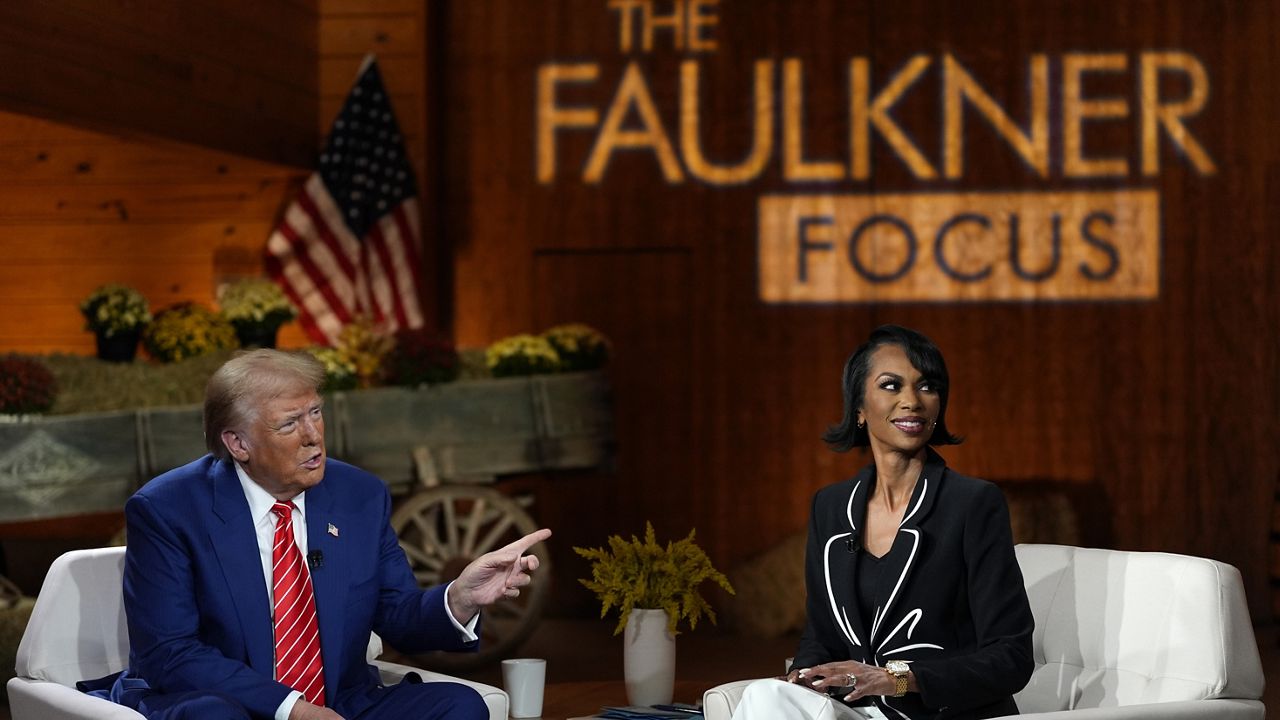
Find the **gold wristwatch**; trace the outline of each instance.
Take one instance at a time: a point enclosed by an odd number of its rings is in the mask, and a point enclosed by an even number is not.
[[[895,691],[892,697],[901,697],[905,695],[908,689],[909,680],[908,677],[910,670],[908,663],[901,660],[891,660],[886,663],[885,670],[895,682]]]

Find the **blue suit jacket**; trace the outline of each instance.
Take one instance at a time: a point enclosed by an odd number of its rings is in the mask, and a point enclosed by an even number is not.
[[[136,709],[153,693],[217,692],[236,699],[254,715],[270,718],[291,689],[273,680],[273,635],[270,604],[249,508],[232,463],[208,456],[155,478],[135,494],[126,505],[128,540],[124,580],[125,605],[131,646],[130,667],[116,682],[112,697]],[[328,705],[347,718],[358,714],[375,701],[379,684],[377,671],[366,663],[365,654],[371,630],[402,652],[474,649],[478,643],[463,643],[444,609],[444,586],[420,590],[389,522],[390,499],[385,485],[375,476],[339,461],[328,460],[324,480],[305,494],[309,552],[323,552],[323,565],[312,571]]]

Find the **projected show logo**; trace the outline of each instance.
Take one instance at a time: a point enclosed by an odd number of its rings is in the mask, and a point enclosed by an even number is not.
[[[1007,110],[953,54],[908,56],[881,84],[873,85],[870,59],[850,57],[843,104],[847,157],[806,157],[804,63],[797,58],[757,59],[751,64],[751,101],[704,103],[700,57],[718,51],[719,0],[603,0],[602,7],[616,18],[621,53],[653,54],[655,45],[686,54],[677,76],[649,77],[633,58],[616,77],[603,77],[599,62],[546,63],[537,70],[537,180],[548,185],[573,172],[560,168],[556,140],[562,132],[588,133],[594,140],[576,179],[591,185],[606,182],[612,157],[622,152],[648,154],[667,183],[741,187],[774,172],[786,184],[804,185],[798,193],[763,192],[757,203],[758,294],[766,302],[1148,299],[1160,295],[1161,202],[1155,183],[1163,156],[1173,156],[1201,177],[1216,173],[1215,164],[1189,125],[1206,107],[1211,89],[1205,67],[1193,54],[1177,50],[1040,54],[1025,57],[1026,109]],[[1028,168],[1026,187],[1000,192],[931,188],[965,179],[967,125],[976,116],[985,122],[984,137]],[[941,98],[936,117],[911,125],[936,127],[941,138],[938,158],[930,158],[892,112],[914,92]],[[859,189],[872,181],[872,143],[882,143],[923,191],[874,193]],[[742,118],[703,116],[725,107],[748,107],[749,130],[738,130],[745,154],[731,161],[711,159],[701,140],[711,128],[743,128]],[[604,82],[616,87],[607,108],[583,103],[581,88]],[[1131,87],[1130,94],[1104,94],[1098,87]],[[1135,147],[1114,147],[1122,133]],[[1107,151],[1097,151],[1101,136],[1111,141]],[[654,98],[678,100],[669,108]]]

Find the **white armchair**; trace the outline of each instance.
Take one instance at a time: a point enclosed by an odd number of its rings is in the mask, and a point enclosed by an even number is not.
[[[127,665],[129,649],[122,588],[125,547],[70,551],[57,559],[49,570],[17,652],[16,676],[7,683],[10,708],[13,720],[140,720],[143,716],[126,707],[79,692],[74,686],[77,681],[102,677],[123,669]],[[382,651],[382,642],[375,634],[370,639],[369,656],[387,684],[398,682],[409,672],[417,672],[425,682],[442,681],[459,682],[478,690],[488,707],[491,720],[507,720],[508,696],[499,688],[375,659]]]
[[[1018,545],[1016,550],[1035,621],[1033,650],[1036,667],[1029,683],[1015,698],[1024,720],[1141,720],[1151,718],[1186,720],[1263,720],[1266,715],[1262,697],[1264,678],[1240,574],[1233,566],[1207,559],[1173,554],[1111,551],[1052,545]],[[728,720],[748,681],[737,681],[708,690],[704,696],[705,720]]]

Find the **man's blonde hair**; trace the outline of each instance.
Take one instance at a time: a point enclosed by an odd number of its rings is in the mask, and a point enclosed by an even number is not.
[[[220,437],[225,430],[245,430],[254,418],[261,403],[286,393],[302,390],[318,390],[324,379],[324,366],[307,352],[286,352],[270,349],[256,349],[237,354],[214,372],[207,385],[203,413],[204,436],[207,448],[218,459],[230,459],[230,453]]]

